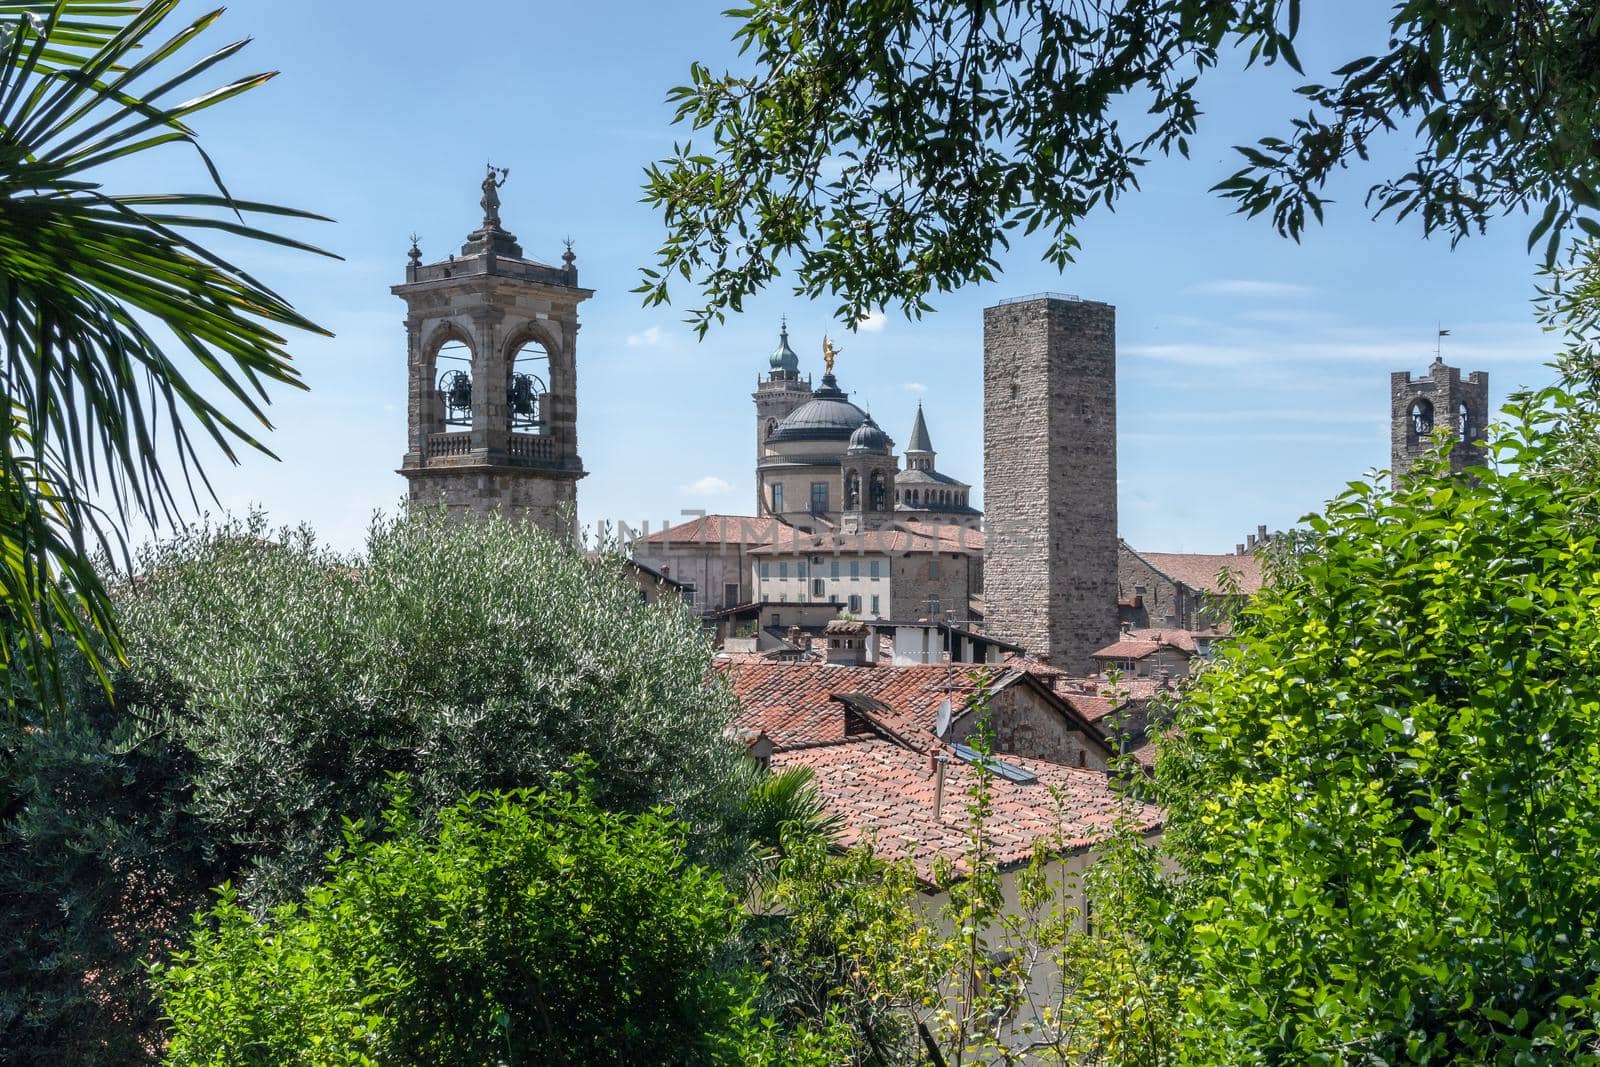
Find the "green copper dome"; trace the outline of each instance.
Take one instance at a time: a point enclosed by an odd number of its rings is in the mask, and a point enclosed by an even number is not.
[[[790,375],[798,375],[799,361],[797,354],[790,347],[785,320],[780,332],[780,337],[778,345],[769,358],[769,363],[772,371]]]

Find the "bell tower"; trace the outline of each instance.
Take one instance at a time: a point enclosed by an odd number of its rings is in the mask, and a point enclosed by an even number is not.
[[[777,514],[764,491],[759,471],[761,462],[767,455],[767,437],[787,415],[813,397],[809,379],[802,380],[799,371],[799,358],[790,345],[785,318],[781,326],[778,344],[769,358],[770,373],[763,379],[758,378],[756,390],[752,395],[756,411],[756,514],[762,516]]]
[[[1425,377],[1413,378],[1405,371],[1391,373],[1391,469],[1394,479],[1404,479],[1418,459],[1443,438],[1454,440],[1448,462],[1453,473],[1486,462],[1484,439],[1488,424],[1488,373],[1472,372],[1464,381],[1460,369],[1446,365],[1437,354]]]
[[[441,504],[462,517],[498,511],[508,518],[527,519],[563,539],[575,536],[576,481],[585,476],[576,441],[576,348],[579,304],[594,294],[580,287],[570,241],[558,268],[526,257],[515,237],[501,227],[499,193],[509,171],[492,167],[482,184],[483,221],[455,256],[426,265],[414,236],[404,283],[390,289],[407,304],[409,439],[400,472],[408,479],[412,504]]]

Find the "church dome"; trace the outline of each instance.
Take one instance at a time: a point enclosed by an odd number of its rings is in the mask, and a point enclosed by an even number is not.
[[[869,453],[888,454],[893,444],[888,436],[875,422],[869,414],[864,422],[853,432],[849,440],[848,451],[852,453]]]
[[[798,375],[799,360],[797,355],[790,346],[785,322],[781,329],[779,343],[769,358],[769,363],[772,371],[783,374]]]
[[[847,394],[838,388],[833,375],[829,374],[822,379],[822,386],[815,391],[812,398],[785,417],[767,438],[768,442],[825,441],[848,441],[852,435],[867,419],[866,413],[848,400]]]

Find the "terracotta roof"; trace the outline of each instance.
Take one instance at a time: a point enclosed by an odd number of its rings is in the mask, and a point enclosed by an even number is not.
[[[1080,693],[1064,692],[1060,695],[1069,705],[1087,720],[1093,723],[1098,723],[1122,705],[1122,701],[1114,701],[1107,696]]]
[[[779,749],[840,742],[845,740],[843,707],[832,697],[845,694],[866,696],[882,702],[891,710],[885,721],[912,736],[926,734],[929,744],[939,702],[950,692],[959,710],[977,692],[970,669],[934,664],[858,666],[820,663],[775,662],[751,656],[718,656],[716,666],[727,680],[740,706],[733,723],[738,727],[765,732]]]
[[[845,741],[843,698],[881,702],[882,708],[869,710],[873,718],[911,745],[925,749],[937,744],[933,732],[940,702],[949,694],[958,717],[978,693],[977,679],[986,673],[994,690],[1031,680],[1061,698],[1048,676],[1031,671],[970,664],[851,665],[770,660],[759,656],[720,654],[713,663],[726,678],[740,706],[733,726],[765,733],[779,750]],[[1095,743],[1106,744],[1087,719],[1080,724]],[[1082,716],[1069,704],[1065,704],[1067,717]]]
[[[1148,629],[1135,628],[1125,631],[1126,638],[1163,643],[1196,656],[1199,651],[1196,641],[1197,636],[1214,636],[1209,632],[1203,631],[1199,632],[1177,629]]]
[[[977,772],[958,758],[948,760],[941,817],[934,815],[935,779],[929,755],[875,737],[827,746],[773,753],[772,768],[811,767],[826,806],[843,818],[842,843],[848,846],[871,838],[879,855],[895,859],[910,858],[923,880],[931,880],[936,858],[945,857],[963,874],[968,843],[967,794]],[[1038,776],[1036,783],[1022,784],[992,776],[993,814],[984,831],[997,867],[1012,867],[1029,861],[1037,846],[1067,851],[1088,846],[1108,835],[1121,815],[1128,814],[1144,832],[1160,827],[1161,811],[1122,796],[1107,774],[999,753],[996,757]]]
[[[865,552],[899,553],[910,552],[935,552],[947,554],[982,554],[985,542],[983,533],[953,524],[920,524],[915,528],[873,530],[854,534],[832,531],[809,535],[787,527],[761,547],[752,551],[752,555],[796,555]]]
[[[1248,594],[1258,591],[1263,583],[1260,561],[1255,555],[1162,553],[1135,550],[1135,554],[1157,571],[1172,580],[1200,592],[1219,593],[1224,591],[1218,575],[1225,570],[1237,575],[1237,588],[1240,593]]]
[[[1166,639],[1160,631],[1141,631],[1157,635],[1153,637],[1140,637],[1129,634],[1091,654],[1092,659],[1138,660],[1154,654],[1165,648],[1176,650],[1190,656],[1195,654],[1193,639],[1189,639],[1187,648],[1175,641]]]
[[[774,517],[763,517],[720,515],[707,515],[651,534],[642,539],[643,543],[655,546],[706,544],[743,544],[752,546],[769,544],[778,537],[793,533],[792,529]]]

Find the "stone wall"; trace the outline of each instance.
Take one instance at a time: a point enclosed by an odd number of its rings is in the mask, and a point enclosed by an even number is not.
[[[1107,769],[1106,756],[1098,744],[1089,740],[1080,729],[1067,720],[1061,711],[1042,694],[1025,683],[1010,684],[991,695],[989,708],[997,753],[1045,760],[1073,767],[1080,766],[1102,771]],[[953,725],[948,740],[962,743],[976,730],[975,716],[966,715]]]
[[[513,521],[531,520],[553,534],[572,540],[576,534],[576,486],[574,480],[519,476],[517,472],[494,468],[435,468],[409,472],[410,501],[416,505],[444,505],[452,515],[464,517],[484,517],[495,511]]]
[[[909,620],[929,616],[929,597],[937,598],[940,615],[964,621],[969,616],[969,598],[982,590],[983,560],[975,553],[917,553],[893,555],[891,562],[891,590],[896,618]]]
[[[1040,297],[987,308],[984,314],[984,421],[987,632],[1023,646],[1069,669],[1089,671],[1092,652],[1117,637],[1117,550],[1115,309],[1108,304],[1055,297]]]
[[[1126,545],[1119,545],[1118,568],[1119,596],[1125,600],[1142,598],[1146,626],[1153,628],[1191,629],[1191,620],[1186,611],[1185,597],[1177,584],[1153,568]]]

